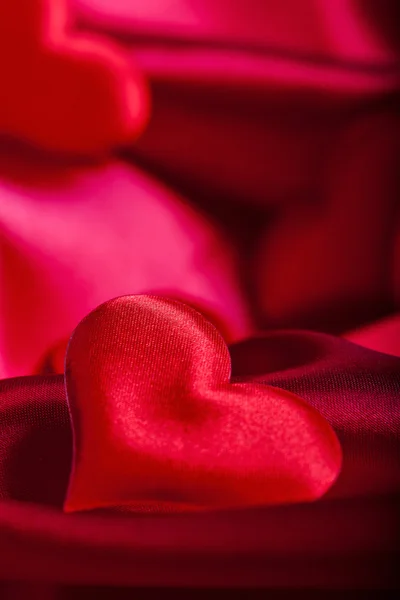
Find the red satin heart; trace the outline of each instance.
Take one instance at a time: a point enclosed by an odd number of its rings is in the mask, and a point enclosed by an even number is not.
[[[79,324],[70,341],[66,361],[66,384],[74,437],[74,457],[65,510],[74,511],[104,507],[128,507],[134,510],[149,511],[183,510],[270,504],[315,500],[326,492],[338,475],[341,463],[341,450],[334,432],[322,416],[298,397],[280,389],[257,384],[230,384],[230,359],[227,347],[217,330],[195,310],[174,300],[150,296],[128,296],[109,301],[92,312]]]
[[[122,54],[100,38],[67,34],[68,18],[65,0],[3,0],[0,4],[0,73],[1,81],[0,110],[0,133],[15,136],[45,148],[82,153],[97,153],[136,137],[142,130],[148,116],[148,98],[144,82],[139,73],[135,73]]]

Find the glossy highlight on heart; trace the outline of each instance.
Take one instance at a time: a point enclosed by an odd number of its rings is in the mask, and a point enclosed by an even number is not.
[[[225,342],[213,325],[191,307],[167,298],[143,295],[121,297],[102,304],[80,323],[71,337],[66,356],[66,387],[74,437],[73,463],[64,510],[68,512],[101,508],[119,508],[140,512],[167,512],[267,505],[317,500],[328,490],[339,474],[341,463],[341,449],[335,434],[326,420],[298,396],[280,389],[260,384],[230,382],[230,356]]]
[[[149,95],[144,78],[121,51],[102,36],[71,31],[71,21],[66,0],[5,0],[0,3],[0,133],[23,140],[28,143],[49,150],[86,155],[103,153],[113,147],[135,139],[142,131],[149,117]]]

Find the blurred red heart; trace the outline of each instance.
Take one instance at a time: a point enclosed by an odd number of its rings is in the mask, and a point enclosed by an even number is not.
[[[134,139],[142,130],[147,120],[149,108],[149,101],[145,83],[139,72],[135,73],[123,54],[103,39],[86,34],[70,33],[65,0],[13,0],[0,2],[0,68],[1,84],[0,107],[0,133],[17,137],[46,149],[80,153],[100,153],[111,147]]]
[[[217,330],[200,314],[188,306],[170,299],[152,296],[128,296],[109,301],[88,315],[79,325],[73,334],[67,351],[66,384],[74,437],[74,459],[65,506],[67,512],[104,507],[125,508],[138,511],[174,511],[271,504],[314,500],[323,495],[336,479],[341,466],[341,449],[334,432],[322,416],[297,396],[280,389],[259,384],[230,384],[230,359],[227,347]]]

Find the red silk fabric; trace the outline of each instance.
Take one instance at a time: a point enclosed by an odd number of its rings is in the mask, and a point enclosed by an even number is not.
[[[400,56],[399,6],[397,0],[175,0],[0,0],[0,596],[6,598],[126,597],[142,585],[247,586],[393,587],[397,585],[400,474],[400,305],[399,122]],[[80,324],[69,348],[68,399],[63,374],[67,342],[78,324],[102,303],[124,294],[150,294],[187,303],[215,325],[228,345],[233,374],[225,392],[210,402],[229,414],[231,388],[246,390],[230,431],[226,420],[208,417],[209,429],[184,434],[200,453],[188,452],[181,471],[174,462],[170,415],[143,412],[152,441],[151,466],[164,482],[162,515],[150,508],[148,489],[123,476],[127,463],[103,440],[97,446],[111,470],[102,480],[93,450],[79,483],[76,508],[83,508],[97,478],[94,510],[66,514],[63,509],[72,481],[74,444],[92,434],[86,418],[82,437],[72,436],[83,422],[69,414],[68,401],[88,411],[91,391],[115,411],[104,422],[110,425],[129,410],[126,393],[129,369],[103,352],[117,342],[118,318],[97,332],[93,356]],[[343,464],[335,483],[328,478],[310,503],[292,491],[276,505],[259,482],[269,480],[276,452],[238,452],[240,438],[248,433],[243,405],[253,406],[266,396],[284,401],[289,413],[305,401],[310,422],[318,425],[310,452],[331,449],[331,430],[340,442]],[[188,309],[172,337],[163,338],[160,322],[149,338],[143,327],[134,327],[140,343],[132,347],[132,325],[120,329],[121,345],[129,360],[144,352],[150,338],[175,342],[167,357],[151,353],[150,366],[163,374],[158,383],[164,391],[177,373],[187,389],[197,363],[188,360],[204,347],[204,339],[187,343]],[[220,481],[229,453],[211,440],[225,438],[238,453]],[[121,453],[130,460],[144,448],[133,448],[128,434]],[[140,513],[128,501],[145,490],[147,497]],[[268,430],[250,409],[260,443]],[[229,357],[220,337],[210,355]],[[112,389],[125,400],[120,411],[111,401]],[[306,430],[296,440],[287,435],[288,448],[298,448]],[[164,440],[163,453],[155,454],[157,438]],[[183,360],[177,349],[184,347],[190,353]],[[198,500],[208,509],[191,511]],[[207,492],[212,477],[214,498]],[[77,396],[70,386],[79,381]]]
[[[318,585],[332,587],[393,585],[396,569],[399,479],[399,358],[372,351],[333,336],[307,332],[277,333],[231,346],[233,381],[259,381],[298,394],[318,410],[335,428],[343,449],[343,468],[338,480],[326,497],[316,503],[181,516],[128,516],[64,514],[62,508],[68,484],[72,452],[72,437],[63,376],[34,377],[1,381],[1,486],[1,578],[18,578],[67,584],[117,585],[277,585],[281,586]]]

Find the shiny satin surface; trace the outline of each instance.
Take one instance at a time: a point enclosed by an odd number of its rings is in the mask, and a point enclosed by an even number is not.
[[[232,381],[263,382],[300,396],[323,415],[335,430],[343,449],[343,468],[334,486],[317,502],[274,507],[211,511],[173,515],[149,515],[100,510],[65,515],[63,504],[67,492],[73,451],[71,425],[63,376],[39,376],[5,380],[0,383],[1,405],[1,498],[0,573],[3,578],[41,579],[51,583],[121,585],[259,585],[293,587],[301,585],[381,587],[394,584],[398,523],[398,496],[400,492],[398,444],[400,413],[397,400],[400,392],[399,358],[369,350],[334,336],[312,332],[276,333],[230,346]],[[364,386],[368,372],[368,391]]]
[[[140,511],[176,510],[276,504],[317,499],[331,486],[340,471],[341,453],[339,443],[327,422],[298,397],[274,388],[248,384],[230,384],[230,361],[227,347],[215,328],[198,313],[186,306],[167,299],[145,296],[133,296],[113,300],[101,306],[84,319],[72,335],[66,354],[66,383],[74,437],[74,462],[64,509],[71,511],[109,506],[138,506]]]

